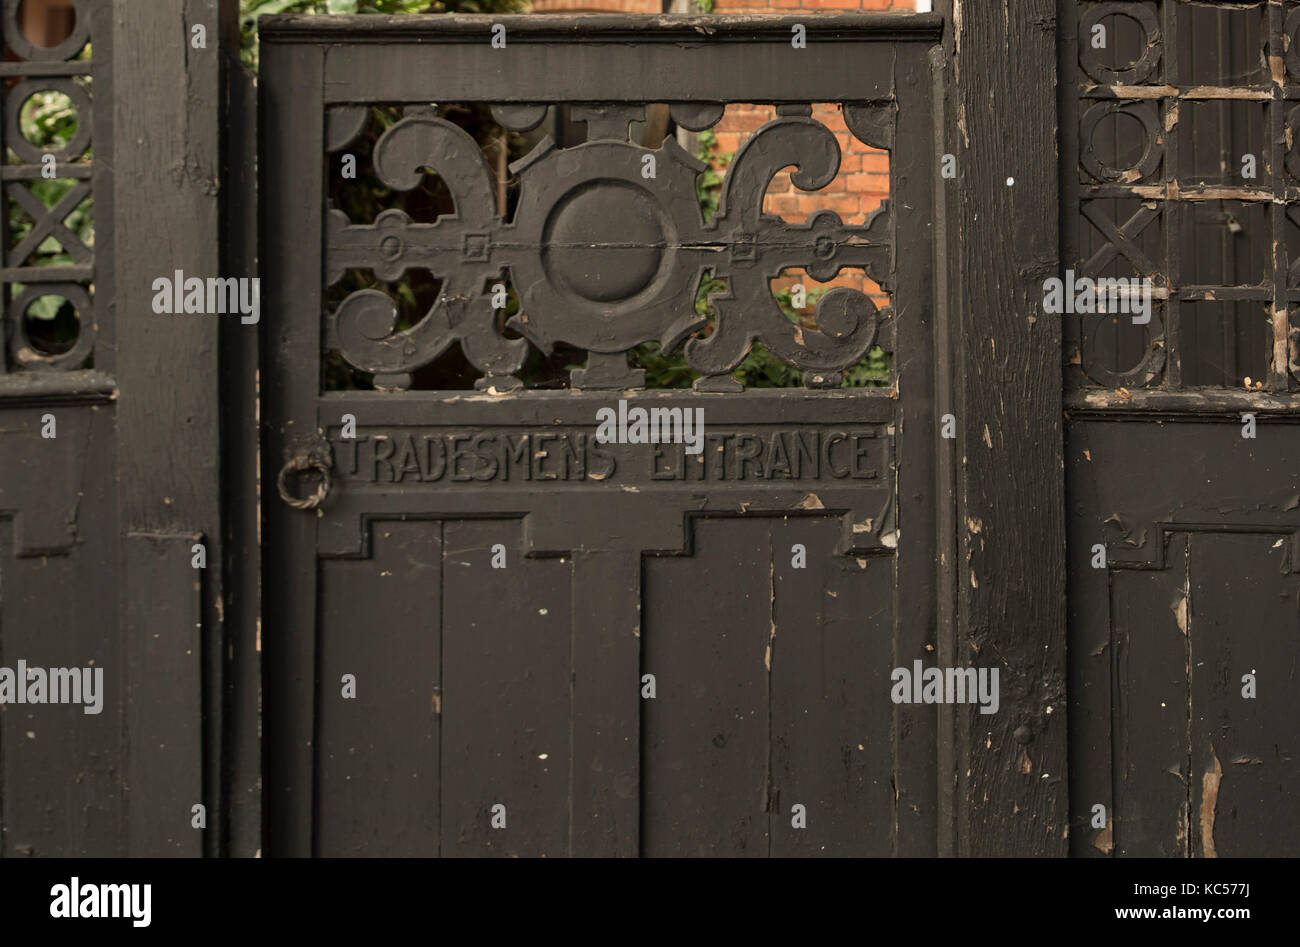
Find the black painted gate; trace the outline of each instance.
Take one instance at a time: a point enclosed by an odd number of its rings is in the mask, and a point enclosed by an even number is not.
[[[792,21],[714,17],[708,34],[687,25],[586,16],[579,36],[564,19],[502,18],[500,33],[478,17],[265,19],[261,83],[267,354],[266,718],[270,852],[308,854],[929,854],[937,850],[935,718],[890,703],[890,669],[932,656],[946,512],[935,434],[936,299],[933,292],[936,86],[928,59],[939,21],[929,17],[809,18],[803,44]],[[816,191],[836,175],[841,147],[809,106],[837,102],[854,136],[890,151],[892,200],[861,227],[824,210],[795,225],[762,213],[771,176],[793,164],[797,186]],[[774,103],[777,116],[746,141],[729,168],[720,211],[706,223],[694,190],[701,164],[670,136],[654,149],[629,141],[629,125],[663,102],[679,129],[706,130],[729,102]],[[506,214],[476,141],[431,104],[488,102],[501,127],[525,133],[562,103],[588,140],[564,149],[545,138],[514,166],[519,194]],[[399,193],[438,173],[455,211],[421,219],[393,206],[363,221],[327,204],[349,158]],[[789,320],[768,284],[786,266],[826,281],[850,266],[891,293],[888,307],[843,286],[820,298],[813,330]],[[650,390],[626,353],[648,342],[684,351],[697,378],[691,390]],[[754,342],[802,373],[803,387],[746,391],[732,373]],[[478,378],[471,389],[421,389],[421,371],[458,347]],[[525,385],[530,358],[574,349],[586,353],[560,389]],[[433,305],[407,319],[393,286],[417,271],[441,282]],[[876,346],[892,357],[888,385],[843,387],[843,373]],[[727,282],[708,325],[693,305],[705,271]],[[626,438],[597,438],[601,408],[630,416]],[[698,452],[671,432],[702,415]],[[638,409],[664,438],[635,444]],[[508,322],[497,311],[507,282],[520,303]]]

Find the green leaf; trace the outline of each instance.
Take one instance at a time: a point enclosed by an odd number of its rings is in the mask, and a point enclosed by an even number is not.
[[[37,298],[31,302],[27,309],[27,313],[31,316],[43,320],[52,320],[56,318],[60,309],[65,301],[62,297],[46,295]]]

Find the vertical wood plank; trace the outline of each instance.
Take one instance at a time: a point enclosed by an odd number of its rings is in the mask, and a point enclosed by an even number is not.
[[[641,553],[637,550],[614,552],[576,552],[573,562],[572,658],[573,668],[573,735],[570,837],[570,854],[584,857],[634,855],[639,852],[640,792],[640,732]]]
[[[439,749],[441,614],[441,524],[427,521],[405,522],[372,522],[371,557],[321,562],[319,663],[320,689],[316,745],[317,763],[316,853],[322,856],[407,857],[439,854]],[[355,677],[355,699],[342,697],[342,678],[346,673]]]
[[[259,493],[261,356],[260,327],[245,326],[234,320],[224,323],[221,353],[226,388],[222,399],[223,483],[225,510],[226,634],[223,677],[228,683],[224,708],[226,781],[222,854],[251,858],[262,849],[261,643],[260,637],[262,610],[261,501]],[[239,62],[238,19],[231,17],[232,40],[222,48],[228,59],[228,113],[227,186],[222,193],[226,230],[225,265],[228,272],[252,277],[258,273],[257,96],[254,78]]]
[[[287,507],[273,491],[294,436],[315,433],[321,302],[322,161],[324,109],[303,107],[303,102],[320,102],[323,52],[316,46],[279,46],[270,42],[262,47],[259,110],[264,285],[262,330],[268,364],[276,367],[263,381],[268,422],[262,458],[262,484],[267,488],[264,651],[266,693],[263,708],[268,787],[266,795],[267,845],[269,854],[305,856],[312,852],[312,750],[315,692],[316,516]]]
[[[517,520],[450,521],[444,525],[441,766],[442,780],[441,852],[445,856],[501,855],[527,857],[564,855],[569,845],[571,722],[570,597],[572,562],[556,558],[531,560],[520,555],[520,524]],[[491,568],[492,546],[505,545],[506,568]],[[495,805],[505,805],[506,827],[493,828],[491,822]]]
[[[123,633],[127,656],[123,678],[126,700],[129,850],[132,856],[197,856],[203,853],[201,830],[191,827],[192,805],[205,802],[203,792],[204,763],[199,698],[202,688],[201,651],[202,625],[202,571],[193,569],[191,547],[203,537],[131,533],[125,538],[122,587]],[[209,805],[208,819],[212,820],[218,811]]]
[[[894,431],[891,465],[896,481],[892,525],[897,545],[894,563],[894,646],[885,671],[952,652],[938,622],[953,615],[956,539],[953,444],[939,437],[939,416],[954,410],[952,367],[953,326],[947,299],[936,300],[934,271],[948,264],[935,261],[936,240],[949,234],[947,205],[933,198],[939,184],[936,145],[943,137],[934,120],[942,111],[929,97],[939,94],[922,48],[908,47],[895,52],[898,95],[898,128],[890,160],[892,207],[896,209],[896,288],[893,299],[898,327],[897,382],[899,418]],[[925,857],[951,849],[950,826],[954,784],[950,772],[941,775],[940,760],[951,767],[954,751],[952,715],[947,708],[891,704],[894,737],[895,855]],[[950,372],[936,379],[936,363]]]
[[[1170,536],[1165,570],[1116,570],[1112,573],[1110,658],[1114,676],[1111,709],[1114,720],[1114,806],[1107,811],[1113,823],[1112,838],[1117,856],[1185,857],[1187,853],[1187,791],[1189,703],[1187,672],[1187,536]],[[1077,803],[1081,811],[1105,800],[1080,799]],[[1087,829],[1084,837],[1092,838],[1095,832]]]
[[[772,685],[770,746],[773,794],[770,828],[773,856],[885,857],[893,854],[895,841],[892,705],[889,697],[894,635],[893,568],[891,557],[852,558],[834,555],[841,527],[837,517],[793,518],[772,521],[773,617],[767,659]],[[807,548],[806,568],[793,568],[791,548],[797,542]],[[806,807],[806,829],[792,827],[792,805]]]
[[[1295,698],[1300,636],[1300,578],[1288,561],[1294,537],[1261,533],[1201,533],[1193,536],[1189,575],[1191,596],[1190,688],[1192,717],[1190,730],[1191,852],[1200,857],[1278,857],[1294,853],[1294,839],[1300,822],[1293,794],[1300,781],[1300,715]],[[1248,672],[1256,675],[1256,698],[1244,698],[1242,676]]]
[[[221,609],[220,434],[220,391],[217,358],[218,317],[163,317],[152,313],[153,280],[178,270],[199,277],[221,276],[220,217],[222,96],[219,15],[224,0],[157,0],[152,4],[113,3],[112,49],[117,83],[112,100],[115,162],[113,267],[117,381],[117,484],[125,577],[123,608],[130,610],[132,592],[144,603],[187,592],[151,587],[151,580],[177,578],[170,570],[157,571],[132,534],[203,535],[211,565],[203,583],[202,640],[194,651],[211,671],[184,692],[185,712],[177,715],[175,684],[164,676],[149,675],[130,680],[135,707],[146,716],[156,707],[189,722],[206,750],[191,766],[202,780],[201,799],[213,813],[220,811]],[[149,784],[150,779],[170,779],[170,765],[154,765],[154,747],[142,742],[132,747],[128,772],[132,828],[145,834],[132,841],[132,853],[152,853],[161,843],[171,847],[169,832],[153,827],[171,823],[172,812],[148,812],[149,800],[172,800],[173,787]],[[187,636],[189,630],[172,626],[167,611],[144,609],[124,615],[128,651],[144,662],[157,643]],[[207,50],[191,49],[189,27],[201,23],[207,27]],[[206,832],[205,851],[216,853],[219,837]]]
[[[968,706],[957,715],[965,737],[961,766],[958,853],[965,855],[1060,855],[1066,852],[1065,587],[1061,387],[1061,322],[1040,312],[1043,281],[1058,272],[1058,210],[1056,128],[1056,0],[1031,0],[989,8],[958,0],[954,7],[956,63],[947,150],[958,156],[958,177],[947,183],[957,194],[955,243],[949,255],[959,270],[955,294],[964,342],[959,444],[964,463],[960,471],[962,592],[959,641],[971,644],[968,653],[955,655],[957,664],[1000,667],[1000,712],[987,716]],[[1033,740],[1025,746],[1012,736],[1022,726]],[[1028,772],[1020,763],[1029,754]]]
[[[770,525],[761,519],[704,519],[694,522],[694,555],[687,557],[653,557],[646,560],[644,671],[655,675],[657,697],[643,702],[642,853],[651,856],[766,856],[770,854],[768,824],[770,806],[770,677],[764,665],[772,621]]]
[[[1105,805],[1108,822],[1112,823],[1115,811],[1112,775],[1112,717],[1114,644],[1112,639],[1110,570],[1093,567],[1093,546],[1104,541],[1097,495],[1092,479],[1096,474],[1095,458],[1103,457],[1085,424],[1067,428],[1070,480],[1068,536],[1069,668],[1070,856],[1104,857],[1114,850],[1114,828],[1092,828],[1092,805]]]

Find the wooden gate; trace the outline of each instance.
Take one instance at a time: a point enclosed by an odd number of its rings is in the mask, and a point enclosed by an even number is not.
[[[936,365],[948,366],[946,311],[935,291],[940,88],[928,54],[941,38],[937,16],[688,20],[437,17],[264,19],[261,88],[267,359],[266,725],[272,854],[928,854],[939,850],[940,743],[935,709],[891,702],[891,670],[933,663],[941,596],[954,566],[951,452],[939,449]],[[833,103],[854,138],[890,152],[891,201],[861,226],[825,209],[793,224],[762,210],[771,177],[791,165],[796,186],[814,192],[836,176],[843,142],[813,116],[813,103]],[[649,147],[629,138],[629,127],[665,110],[679,129],[706,131],[732,102],[773,105],[774,116],[736,152],[716,215],[706,221],[695,191],[702,164],[663,131]],[[512,166],[517,194],[502,195],[476,141],[452,120],[448,104],[487,104],[501,129],[525,135],[561,105],[587,139],[567,148],[545,137]],[[440,215],[389,205],[356,220],[340,204],[351,170],[408,194],[438,176],[453,205]],[[819,298],[812,326],[790,320],[769,283],[793,266],[822,281],[856,269],[880,294],[839,286]],[[798,388],[746,389],[735,372],[756,343],[799,373]],[[650,342],[664,355],[684,347],[692,388],[651,390],[635,363]],[[459,349],[473,384],[436,390],[422,379]],[[889,359],[885,385],[849,387],[844,376],[872,350]],[[531,383],[531,368],[548,357],[563,368],[560,388]],[[437,283],[427,308],[402,293],[420,272]],[[715,282],[707,318],[694,305],[705,275]]]
[[[1070,538],[1071,852],[1087,856],[1276,856],[1296,853],[1294,787],[1300,774],[1300,711],[1293,696],[1300,627],[1300,414],[1300,228],[1300,151],[1293,134],[1300,121],[1300,7],[1290,3],[1188,4],[1166,3],[1063,3],[1061,23],[1064,264],[1080,276],[1148,282],[1146,311],[1080,311],[1066,315],[1067,475]]]

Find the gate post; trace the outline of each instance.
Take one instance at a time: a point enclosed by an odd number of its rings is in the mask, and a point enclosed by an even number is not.
[[[941,182],[940,199],[948,201],[954,226],[949,236],[951,300],[961,317],[956,387],[958,536],[957,622],[947,646],[951,663],[1001,668],[1001,705],[996,715],[959,707],[955,723],[955,853],[962,855],[1065,855],[1067,841],[1065,590],[1061,321],[1040,312],[1043,280],[1058,272],[1058,200],[1055,0],[1026,0],[1012,5],[943,0],[937,6],[950,23],[946,43],[951,69],[945,150],[957,157],[957,176]]]
[[[114,264],[117,400],[117,489],[121,566],[121,613],[129,752],[124,773],[128,797],[128,852],[132,855],[213,855],[225,851],[227,798],[222,769],[229,667],[243,660],[253,642],[232,634],[250,630],[225,610],[229,593],[223,530],[222,447],[223,430],[223,389],[219,366],[223,335],[257,330],[227,315],[158,315],[152,307],[158,278],[249,276],[231,270],[224,251],[226,176],[223,158],[226,56],[238,56],[237,0],[119,0],[113,4],[114,100]],[[207,830],[192,828],[191,809],[201,802],[206,808]],[[245,832],[236,854],[252,855],[257,832]],[[207,568],[192,567],[194,544],[205,546]],[[245,772],[236,796],[247,796]],[[242,696],[256,681],[247,681],[237,691]]]

